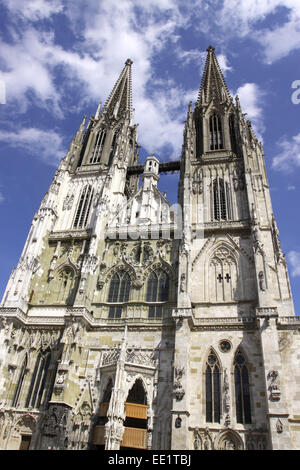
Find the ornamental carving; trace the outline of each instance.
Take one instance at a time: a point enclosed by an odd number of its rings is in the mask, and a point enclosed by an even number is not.
[[[279,401],[281,396],[281,393],[279,383],[279,372],[276,370],[272,370],[268,373],[267,377],[269,384],[268,389],[270,393],[269,398],[272,401]]]
[[[51,437],[67,437],[68,431],[68,425],[69,409],[65,405],[56,404],[50,405],[45,417],[43,425],[42,430],[43,435]]]
[[[281,434],[283,431],[283,424],[279,418],[278,417],[276,424],[276,430],[278,434]]]
[[[214,446],[216,450],[243,450],[244,446],[243,447],[243,442],[239,434],[231,429],[226,430],[220,431],[215,440],[215,444]]]
[[[104,366],[118,362],[120,356],[120,352],[121,352],[119,347],[115,347],[117,348],[112,348],[112,349],[108,351],[102,352],[101,359],[101,366]]]
[[[74,194],[68,194],[65,198],[63,204],[63,208],[62,206],[63,211],[68,210],[70,210],[72,207],[74,199]]]
[[[133,349],[127,349],[126,352],[125,361],[131,363],[138,364],[151,367],[155,367],[156,362],[155,353],[154,351],[149,351],[141,349],[135,349],[131,348]]]
[[[192,185],[192,190],[193,194],[202,194],[203,192],[203,178],[202,169],[201,171],[198,167],[194,172],[193,176]]]
[[[226,368],[224,371],[224,380],[223,389],[224,397],[223,395],[224,405],[224,410],[226,414],[225,417],[225,423],[224,421],[225,426],[229,426],[230,424],[230,401],[229,386],[229,382]]]
[[[207,428],[200,430],[197,426],[194,430],[194,437],[193,435],[194,443],[194,449],[197,450],[213,450],[214,446],[213,447],[213,442],[209,429]]]
[[[173,394],[176,400],[177,401],[181,401],[183,398],[185,394],[185,390],[183,388],[181,381],[185,372],[184,367],[175,367],[174,370],[174,379],[173,390]]]

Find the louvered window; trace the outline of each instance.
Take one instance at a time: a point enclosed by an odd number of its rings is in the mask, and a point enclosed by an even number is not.
[[[93,191],[91,187],[92,186],[85,186],[82,191],[77,209],[74,221],[74,228],[83,228],[85,227],[87,223],[91,205],[93,197]]]
[[[224,147],[224,143],[222,125],[221,117],[217,114],[213,114],[210,118],[209,120],[210,142],[210,150],[214,150],[223,149]]]
[[[90,162],[91,164],[98,163],[100,162],[101,154],[105,143],[106,135],[106,130],[102,129],[97,135],[93,151],[90,158]]]
[[[229,187],[228,183],[225,183],[223,179],[218,177],[214,180],[213,185],[213,218],[216,220],[231,220],[231,204]]]
[[[237,143],[235,125],[235,120],[233,115],[231,114],[229,118],[229,130],[230,134],[231,148],[234,153],[238,152],[237,151]]]

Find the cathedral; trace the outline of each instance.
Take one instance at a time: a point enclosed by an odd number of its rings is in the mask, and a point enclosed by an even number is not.
[[[105,104],[87,121],[85,116],[34,217],[20,260],[10,276],[0,307],[0,448],[10,450],[122,450],[129,449],[162,450],[283,450],[300,449],[300,321],[295,315],[287,267],[272,206],[262,147],[242,109],[238,97],[233,99],[228,90],[213,47],[209,45],[197,102],[188,104],[180,159],[163,163],[153,154],[142,165],[139,161],[138,126],[133,121],[131,68],[132,60],[128,59]],[[172,205],[158,187],[160,174],[179,173],[178,204]]]

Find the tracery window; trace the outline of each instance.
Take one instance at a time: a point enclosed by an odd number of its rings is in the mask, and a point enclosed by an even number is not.
[[[58,301],[66,301],[68,298],[69,294],[70,294],[73,283],[73,279],[74,275],[73,270],[70,268],[66,267],[65,269],[61,271],[58,278],[59,282]]]
[[[250,400],[249,377],[245,359],[241,351],[238,351],[235,357],[234,368],[235,393],[236,407],[236,417],[238,423],[247,424],[251,424],[251,407]]]
[[[118,136],[117,132],[115,132],[112,141],[111,148],[108,162],[108,166],[110,167],[112,163],[115,153],[117,145],[117,136]]]
[[[235,154],[237,151],[237,143],[235,125],[235,121],[234,116],[232,113],[229,117],[229,131],[230,135],[231,147],[232,150]]]
[[[80,198],[75,217],[74,222],[74,228],[83,228],[86,226],[88,219],[91,205],[93,197],[93,191],[92,186],[88,185],[83,188]]]
[[[49,350],[44,353],[39,352],[36,362],[27,397],[26,403],[25,407],[39,408],[41,404],[46,383],[51,358],[51,354]]]
[[[222,178],[217,177],[213,183],[213,218],[216,220],[229,220],[232,218],[231,215],[232,210],[231,209],[231,204],[229,186],[227,182],[226,184]]]
[[[131,281],[129,275],[124,271],[114,274],[111,280],[109,289],[108,298],[108,303],[118,303],[127,302],[129,299],[130,289],[131,285]],[[120,318],[122,313],[122,306],[110,306],[109,311],[109,318]]]
[[[208,356],[206,366],[205,378],[206,398],[206,421],[209,423],[220,423],[221,408],[220,389],[220,365],[216,355],[212,350]]]
[[[209,269],[209,299],[214,302],[233,301],[239,299],[238,278],[238,269],[237,261],[234,256],[233,252],[226,247],[221,245],[214,252],[211,258]]]
[[[221,117],[217,114],[213,114],[210,118],[209,120],[210,142],[210,150],[214,150],[223,149],[224,147],[224,143]]]
[[[24,359],[22,365],[19,375],[18,381],[16,387],[14,395],[12,402],[12,407],[17,407],[19,404],[21,393],[23,387],[23,383],[27,372],[27,362],[28,364],[27,354],[26,354]]]
[[[151,273],[148,279],[147,290],[147,296],[146,298],[147,302],[163,302],[168,301],[169,295],[169,277],[166,272],[161,269],[152,272]],[[158,317],[162,317],[162,305],[158,306],[149,306],[149,317],[151,318]]]
[[[93,164],[95,163],[99,163],[100,161],[102,151],[105,143],[106,137],[106,130],[103,129],[99,131],[97,135],[95,145],[92,153],[90,159],[89,163]]]

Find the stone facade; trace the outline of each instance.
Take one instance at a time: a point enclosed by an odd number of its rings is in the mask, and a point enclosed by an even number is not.
[[[300,374],[297,367],[300,348],[299,322],[294,312],[287,268],[272,207],[262,148],[241,109],[238,97],[232,101],[214,52],[210,45],[197,103],[189,103],[180,162],[161,163],[153,154],[141,166],[138,161],[137,125],[133,124],[131,97],[131,59],[127,61],[105,105],[88,122],[84,119],[56,173],[50,187],[34,217],[22,255],[8,282],[0,310],[0,449],[104,449],[137,448],[164,450],[233,450],[300,449]],[[160,171],[180,171],[177,208],[173,207],[157,187]]]

